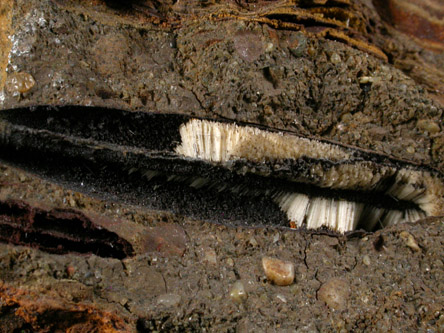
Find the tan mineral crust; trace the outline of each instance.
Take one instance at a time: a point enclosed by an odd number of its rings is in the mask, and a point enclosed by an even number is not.
[[[227,119],[324,139],[371,150],[444,172],[443,56],[439,36],[411,37],[405,23],[399,32],[389,21],[404,22],[396,10],[412,8],[400,0],[394,2],[398,7],[386,7],[379,1],[171,1],[1,0],[0,5],[0,109],[46,105],[103,106],[130,111],[186,114],[216,120]],[[175,209],[157,210],[95,195],[44,179],[0,160],[0,225],[5,228],[17,220],[31,227],[27,236],[0,242],[0,332],[66,331],[71,332],[148,332],[153,331],[276,332],[444,331],[444,217],[431,217],[412,223],[402,223],[369,233],[357,231],[343,236],[328,232],[273,227],[257,218],[237,227],[216,224],[175,213]],[[295,270],[274,280],[262,267],[264,257],[281,261]],[[48,233],[73,244],[71,250],[43,241]],[[440,1],[430,1],[435,7],[442,11]]]

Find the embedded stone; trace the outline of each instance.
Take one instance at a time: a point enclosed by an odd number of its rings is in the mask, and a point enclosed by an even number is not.
[[[291,262],[269,257],[262,257],[262,265],[267,278],[271,282],[277,285],[282,286],[287,286],[293,283],[295,276],[295,271],[294,264]]]
[[[322,285],[317,294],[318,299],[326,303],[328,307],[340,311],[345,309],[347,305],[348,297],[349,299],[350,290],[349,283],[343,279],[339,278],[332,278]]]
[[[246,300],[248,296],[244,286],[242,282],[239,280],[233,284],[233,285],[230,291],[230,297],[233,301],[237,303],[241,303],[245,300]]]
[[[420,252],[421,250],[416,241],[414,237],[410,233],[406,231],[402,231],[400,234],[400,236],[404,241],[406,245],[414,251],[416,252]]]
[[[12,74],[8,76],[5,83],[5,87],[7,91],[14,95],[22,94],[27,92],[33,88],[35,84],[35,81],[31,74],[23,72],[18,72]]]

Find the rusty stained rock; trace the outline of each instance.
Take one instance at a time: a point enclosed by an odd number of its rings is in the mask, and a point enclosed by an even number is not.
[[[444,3],[439,0],[430,0],[426,1],[420,0],[373,0],[375,6],[385,20],[394,26],[399,30],[413,37],[424,47],[440,52],[444,51]]]
[[[2,301],[2,313],[9,310],[9,314],[0,321],[0,331],[11,332],[17,330],[26,329],[30,328],[35,331],[47,330],[56,331],[60,330],[67,331],[85,331],[116,332],[124,332],[131,328],[123,317],[107,311],[103,311],[95,305],[80,302],[76,303],[68,302],[62,297],[54,295],[45,295],[37,291],[31,291],[24,288],[16,288],[4,282],[0,282],[0,298]]]
[[[8,64],[8,56],[12,45],[11,41],[9,37],[11,33],[11,27],[13,12],[12,10],[13,0],[5,0],[0,2],[0,65],[0,100],[1,98],[1,87],[3,87],[6,79],[6,68]]]
[[[365,30],[366,21],[357,6],[348,1],[291,1],[263,4],[260,6],[246,6],[222,8],[212,14],[212,18],[223,19],[232,18],[248,21],[252,21],[264,23],[276,28],[289,30],[304,31],[307,35],[331,39],[339,41],[387,61],[388,59],[385,53],[378,47],[369,42]]]
[[[390,54],[392,64],[411,77],[417,82],[425,86],[435,100],[444,106],[444,58],[442,54],[444,47],[444,26],[443,19],[444,7],[442,1],[436,0],[425,1],[417,0],[393,0],[387,1],[373,0],[374,7],[381,18],[372,28],[375,42],[385,53]]]

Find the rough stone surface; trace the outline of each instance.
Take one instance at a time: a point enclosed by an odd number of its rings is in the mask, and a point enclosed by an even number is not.
[[[65,104],[102,105],[132,110],[140,110],[170,113],[184,113],[213,118],[226,118],[319,136],[435,166],[443,166],[442,131],[436,133],[443,121],[443,107],[432,99],[424,87],[390,64],[339,42],[307,36],[299,32],[276,30],[267,25],[233,19],[220,21],[208,19],[211,8],[200,14],[201,19],[182,19],[180,29],[174,29],[174,24],[163,29],[148,22],[138,21],[106,6],[93,7],[82,1],[32,1],[14,0],[10,37],[1,46],[9,50],[0,62],[6,64],[6,77],[22,71],[30,74],[36,80],[33,89],[20,98],[4,90],[0,99],[0,108],[6,108],[36,104]],[[414,125],[421,118],[433,124],[432,136]],[[383,23],[368,6],[366,10],[381,30]],[[409,46],[408,41],[395,34],[397,45]]]
[[[371,41],[388,55],[388,63],[344,43],[249,20],[211,18],[210,14],[219,11],[221,5],[210,6],[208,2],[139,1],[133,6],[105,5],[103,1],[30,0],[0,1],[0,109],[37,104],[61,104],[100,105],[131,110],[184,113],[212,118],[227,118],[326,138],[444,169],[443,99],[439,77],[443,59],[418,46],[378,17],[372,0],[355,1],[366,20]],[[0,243],[0,331],[93,331],[188,331],[199,330],[252,332],[292,330],[309,331],[442,331],[444,327],[443,218],[426,219],[418,223],[392,226],[371,234],[354,234],[349,237],[286,229],[230,227],[195,221],[170,212],[154,211],[95,198],[46,181],[2,163],[0,167],[0,199],[22,200],[34,206],[80,210],[134,244],[136,255],[123,260],[71,253],[57,256],[34,248]],[[298,282],[286,287],[273,286],[266,280],[260,263],[264,255],[294,262]],[[32,89],[19,94],[3,89],[8,76],[26,72],[36,81]],[[337,278],[347,282],[347,293],[339,297],[341,312],[328,305],[322,291]],[[229,296],[235,281],[241,281],[248,297],[235,303]],[[227,7],[239,3],[245,7],[254,5],[246,1],[227,1]],[[269,1],[257,1],[258,8]]]
[[[239,327],[254,328],[257,324],[264,329],[315,329],[321,331],[334,331],[339,328],[351,331],[370,329],[381,330],[391,327],[404,331],[418,329],[438,330],[443,325],[442,316],[444,270],[442,259],[444,220],[438,218],[390,227],[371,234],[353,237],[323,235],[301,231],[266,228],[251,229],[226,227],[187,219],[167,213],[155,212],[95,199],[46,182],[12,168],[2,166],[0,180],[0,196],[19,197],[29,202],[41,201],[61,207],[70,207],[68,198],[75,196],[77,203],[110,219],[119,215],[125,221],[151,227],[168,224],[179,226],[188,237],[184,254],[154,250],[122,260],[71,254],[59,256],[29,248],[0,244],[0,279],[7,290],[19,290],[23,293],[45,291],[45,307],[54,309],[53,302],[64,300],[56,308],[65,311],[75,311],[65,301],[78,306],[89,303],[96,309],[113,313],[129,327],[145,330],[200,329],[205,327],[217,330],[233,330]],[[285,287],[271,285],[265,277],[260,263],[264,254],[294,262],[298,282]],[[31,321],[19,314],[27,307],[16,302],[12,308],[2,304],[2,328],[42,327],[43,319]],[[347,295],[339,299],[347,299],[344,311],[338,311],[335,304],[326,308],[323,290],[338,278],[347,281]],[[241,281],[248,296],[241,303],[233,302],[229,295],[235,281]],[[421,251],[413,251],[400,234],[413,235]],[[203,253],[212,248],[217,254],[217,265],[209,264]],[[253,236],[258,245],[254,248],[249,241]],[[27,306],[40,306],[30,300]],[[88,319],[88,323],[97,323],[92,319]]]

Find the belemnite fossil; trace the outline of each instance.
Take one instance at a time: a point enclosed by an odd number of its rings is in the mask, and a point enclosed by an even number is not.
[[[201,119],[186,115],[134,112],[96,107],[63,106],[57,107],[38,106],[1,111],[0,116],[0,158],[4,161],[78,190],[109,199],[156,209],[166,210],[195,218],[232,225],[271,225],[313,229],[326,229],[340,233],[361,229],[370,231],[390,225],[444,214],[444,177],[438,170],[358,148],[251,124],[242,124],[224,120]]]

